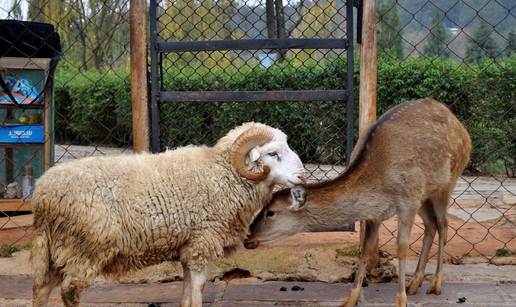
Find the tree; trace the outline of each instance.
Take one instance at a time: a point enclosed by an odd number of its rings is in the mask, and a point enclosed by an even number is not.
[[[516,34],[514,30],[511,30],[509,33],[508,37],[507,46],[505,50],[506,54],[508,57],[512,55],[512,53],[516,51]]]
[[[379,24],[378,25],[378,35],[377,44],[379,52],[389,52],[393,54],[398,58],[402,58],[403,56],[402,31],[400,23],[400,18],[398,9],[395,2],[392,0],[380,0],[377,11]]]
[[[14,0],[14,1],[9,11],[8,12],[13,18],[18,19],[22,19],[23,17],[21,4],[21,0]]]
[[[442,21],[443,17],[444,17],[442,13],[436,10],[432,19],[430,32],[429,34],[429,38],[426,45],[424,49],[424,54],[428,56],[433,57],[449,58],[450,52],[447,46],[447,42],[449,38],[449,34],[447,30]]]
[[[478,64],[485,58],[495,59],[499,54],[498,46],[492,37],[491,38],[492,27],[484,21],[482,21],[479,26],[474,32],[472,36],[468,40],[468,45],[465,58],[467,62]]]
[[[44,22],[53,24],[60,35],[67,62],[80,62],[83,70],[93,66],[97,69],[112,65],[120,59],[123,63],[123,55],[127,54],[127,46],[129,39],[129,30],[127,17],[129,9],[128,1],[122,0],[28,0],[28,17],[30,21]]]
[[[282,0],[266,0],[266,22],[267,28],[268,38],[287,38],[291,36],[294,30],[301,22],[303,18],[302,10],[304,6],[304,0],[300,0],[296,9],[297,19],[290,28],[287,29],[286,25],[285,14],[285,7]],[[280,62],[285,59],[287,50],[283,49],[277,51],[278,55],[278,59]],[[293,16],[289,16],[289,18]]]
[[[275,10],[275,5],[274,0],[266,0],[266,18],[267,30],[268,38],[275,38],[277,34],[277,30],[276,26],[277,26],[275,15],[276,17]]]

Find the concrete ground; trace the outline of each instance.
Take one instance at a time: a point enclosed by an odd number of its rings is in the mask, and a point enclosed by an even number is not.
[[[249,306],[253,307],[264,306],[338,306],[342,303],[352,283],[337,283],[286,281],[265,281],[255,278],[236,278],[208,282],[204,292],[205,306],[224,307]],[[516,265],[498,266],[484,263],[480,264],[444,265],[444,281],[443,293],[439,296],[425,294],[432,273],[435,269],[435,262],[430,262],[427,271],[426,279],[417,295],[409,296],[409,306],[425,306],[516,306]],[[178,306],[182,289],[182,282],[117,283],[99,278],[93,287],[84,292],[82,306],[100,307],[115,306],[164,306]],[[30,306],[32,279],[31,275],[0,275],[0,307],[21,307]],[[393,306],[397,289],[397,282],[376,284],[370,283],[364,290],[364,294],[360,306]],[[58,289],[55,289],[51,297],[50,306],[62,306]],[[407,264],[407,269],[410,274],[414,271],[417,261],[411,259]],[[296,285],[304,290],[293,291]],[[465,300],[462,304],[459,299]]]
[[[239,279],[228,282],[220,282],[208,283],[205,288],[204,295],[205,306],[226,307],[248,306],[252,307],[265,306],[340,306],[352,284],[312,282],[261,282],[254,279]],[[82,296],[82,306],[102,307],[107,306],[178,306],[181,296],[182,282],[171,282],[169,283],[143,284],[106,284],[93,287],[87,290]],[[467,282],[469,283],[446,283],[442,294],[438,296],[424,294],[429,283],[425,283],[417,294],[409,297],[409,306],[422,306],[426,307],[435,306],[516,306],[516,284],[495,282],[481,283]],[[0,280],[0,306],[10,307],[19,306],[30,306],[32,278],[28,277],[2,276]],[[360,306],[392,306],[395,299],[397,284],[392,282],[385,284],[371,284],[364,288],[364,294]],[[62,306],[57,291],[51,295],[50,306]]]

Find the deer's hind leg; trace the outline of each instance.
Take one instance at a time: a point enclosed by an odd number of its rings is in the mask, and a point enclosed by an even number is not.
[[[436,233],[437,227],[437,223],[434,210],[431,202],[428,200],[423,203],[421,208],[419,209],[418,214],[422,219],[424,224],[424,236],[422,248],[421,252],[415,273],[407,288],[407,293],[411,295],[415,294],[422,283],[424,278],[426,265],[428,261],[429,253]]]
[[[439,235],[439,242],[438,257],[436,271],[432,279],[431,285],[429,289],[427,290],[427,294],[433,294],[440,295],[442,290],[442,285],[443,275],[442,271],[444,255],[444,250],[447,239],[448,222],[447,217],[447,209],[450,196],[450,191],[444,191],[431,199],[432,204],[435,214],[436,219],[437,231]]]
[[[367,264],[372,254],[376,251],[375,246],[375,242],[377,241],[379,230],[381,223],[374,221],[366,221],[365,228],[364,241],[363,248],[359,262],[358,268],[356,273],[353,286],[349,293],[346,301],[344,305],[346,307],[352,307],[356,305],[359,299],[361,291],[363,280],[366,274]]]
[[[420,204],[419,202],[414,202],[414,206],[406,206],[405,208],[401,208],[400,212],[398,214],[398,235],[397,239],[398,249],[398,257],[399,267],[398,282],[399,286],[395,307],[403,307],[407,306],[407,301],[405,281],[406,267],[406,259],[408,252],[410,236],[411,231],[418,208]]]

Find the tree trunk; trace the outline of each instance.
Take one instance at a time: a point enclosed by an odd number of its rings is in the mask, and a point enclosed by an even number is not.
[[[88,69],[87,56],[87,47],[86,36],[84,32],[82,31],[81,30],[79,37],[80,35],[80,39],[82,47],[80,53],[81,51],[81,58],[83,69],[86,70]]]
[[[268,38],[276,38],[277,31],[276,28],[276,20],[275,15],[274,0],[266,0],[266,16],[267,34]]]
[[[277,24],[277,38],[285,38],[287,37],[286,33],[285,22],[284,11],[283,0],[275,0],[276,26]],[[285,49],[280,49],[278,52],[278,61],[282,61],[285,59],[287,50]]]

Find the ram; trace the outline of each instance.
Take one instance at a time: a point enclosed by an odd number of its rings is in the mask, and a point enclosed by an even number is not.
[[[269,243],[300,232],[330,230],[359,220],[366,221],[364,245],[353,287],[344,306],[355,306],[358,300],[368,260],[378,237],[378,232],[381,222],[393,216],[398,215],[398,230],[399,286],[396,306],[406,306],[405,265],[410,233],[416,214],[420,214],[425,226],[422,250],[416,272],[408,287],[408,294],[414,294],[422,283],[429,253],[436,231],[439,235],[438,263],[428,293],[440,294],[442,285],[442,269],[447,229],[447,208],[449,199],[457,180],[470,160],[471,142],[468,132],[448,108],[434,100],[428,98],[412,101],[392,108],[374,123],[357,143],[349,167],[338,177],[329,181],[292,189],[291,193],[286,190],[275,193],[270,204],[264,208],[252,226],[251,235],[244,245],[249,248],[255,248],[260,244]]]
[[[38,180],[32,199],[34,216],[34,236],[32,246],[32,263],[35,276],[33,291],[33,306],[46,306],[51,290],[60,284],[63,302],[67,306],[78,306],[81,291],[90,286],[98,275],[118,276],[127,271],[170,260],[180,260],[184,270],[184,286],[181,305],[200,307],[202,303],[202,289],[207,276],[207,263],[212,258],[222,256],[226,250],[241,244],[246,235],[254,215],[270,200],[274,186],[279,183],[290,187],[303,183],[303,166],[298,156],[288,147],[286,135],[279,130],[257,123],[248,123],[232,130],[212,147],[202,146],[189,146],[158,154],[139,154],[119,156],[87,158],[53,167]]]

